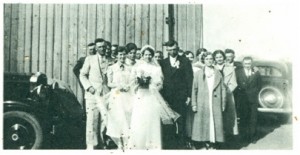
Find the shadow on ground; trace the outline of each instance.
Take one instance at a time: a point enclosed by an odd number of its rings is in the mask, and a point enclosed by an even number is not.
[[[267,114],[259,113],[258,118],[259,118],[257,124],[256,140],[258,141],[262,139],[273,132],[274,132],[274,130],[279,128],[283,125],[287,124],[291,124],[291,121],[289,116],[281,114]],[[222,144],[221,149],[228,150],[239,150],[247,146],[252,143],[243,140],[242,138],[238,136],[233,136],[235,137],[228,137],[226,141],[228,142],[226,144]]]

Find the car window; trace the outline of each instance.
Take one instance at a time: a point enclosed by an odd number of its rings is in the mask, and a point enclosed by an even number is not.
[[[278,77],[282,77],[282,73],[279,69],[272,66],[257,66],[261,75],[264,76]]]

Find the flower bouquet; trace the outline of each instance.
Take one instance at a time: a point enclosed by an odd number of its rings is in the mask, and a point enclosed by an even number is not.
[[[149,86],[151,78],[150,76],[140,76],[142,77],[137,77],[137,81],[139,85],[140,88],[149,88]]]
[[[144,73],[146,72],[143,71],[139,71],[139,73],[137,77],[137,82],[140,88],[149,88],[150,83],[151,79],[151,76],[150,76]]]

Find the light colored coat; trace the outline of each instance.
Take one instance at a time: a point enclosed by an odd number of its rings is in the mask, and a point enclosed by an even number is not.
[[[227,96],[226,101],[227,101],[225,110],[223,115],[224,119],[224,129],[226,133],[236,135],[238,134],[238,129],[237,120],[236,107],[234,99],[233,92],[236,88],[237,87],[237,83],[236,78],[235,69],[233,66],[225,65],[223,71],[224,77],[224,82],[227,87]]]
[[[225,85],[229,88],[231,92],[233,92],[237,86],[237,84],[235,72],[235,68],[233,66],[225,65],[223,70],[224,76],[224,81]]]
[[[206,78],[204,78],[204,68],[195,73],[194,78],[192,94],[192,106],[196,106],[197,110],[194,116],[192,135],[192,140],[197,141],[210,141],[210,122],[209,115],[210,117],[209,108],[209,92]],[[213,88],[214,88],[212,103],[215,131],[215,137],[216,142],[224,142],[223,123],[222,109],[226,107],[226,87],[223,81],[222,75],[219,71],[215,69],[215,75],[214,84]]]
[[[90,55],[86,57],[85,61],[81,70],[80,71],[80,75],[79,77],[82,84],[85,90],[85,99],[94,99],[94,95],[93,95],[86,90],[92,86],[93,86],[96,91],[95,95],[97,95],[99,96],[103,89],[103,79],[100,73],[100,69],[99,66],[101,66],[102,73],[105,74],[106,74],[107,68],[108,66],[107,61],[103,56],[101,60],[99,60],[99,55],[97,54],[95,55]]]

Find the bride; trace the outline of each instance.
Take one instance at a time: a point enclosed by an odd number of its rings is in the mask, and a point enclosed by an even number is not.
[[[159,92],[162,87],[162,72],[160,67],[157,62],[152,59],[155,51],[152,46],[146,45],[141,50],[143,60],[136,66],[132,69],[131,78],[135,84],[133,99],[131,122],[128,143],[129,149],[162,149],[161,132],[161,121],[164,123],[172,123],[180,116],[173,111],[163,99]]]

